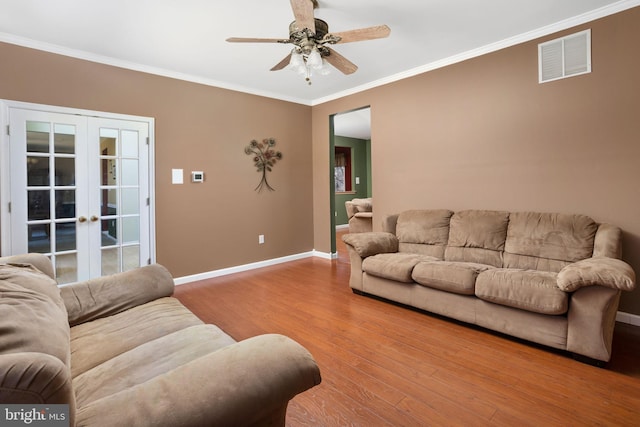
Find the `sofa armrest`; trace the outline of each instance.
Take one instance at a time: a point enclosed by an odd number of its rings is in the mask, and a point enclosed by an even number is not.
[[[109,316],[148,302],[164,297],[171,296],[174,290],[174,280],[166,268],[158,264],[155,264],[134,269],[129,271],[101,277],[61,287],[61,294],[68,313],[69,323],[72,326],[99,318]]]
[[[593,257],[570,264],[565,267],[558,273],[557,282],[559,288],[567,292],[572,292],[582,287],[598,285],[614,289],[629,291],[635,289],[635,272],[628,264],[621,260],[613,258],[603,257]]]
[[[77,422],[82,425],[121,426],[147,425],[160,426],[221,426],[284,425],[287,405],[291,398],[321,382],[319,368],[310,353],[303,347],[291,339],[281,335],[267,334],[244,340],[199,358],[151,380],[113,395],[98,400],[78,410]]]
[[[609,361],[612,353],[612,342],[621,291],[601,286],[588,286],[577,290],[572,294],[567,317],[567,341],[566,350],[581,355],[604,362]]]
[[[36,352],[15,352],[0,355],[0,402],[4,403],[25,404],[69,404],[70,416],[74,416],[75,406],[75,401],[70,370],[62,361],[56,357],[48,354]]]
[[[352,233],[343,235],[342,240],[349,246],[354,249],[361,258],[363,258],[380,253],[390,253],[397,252],[399,244],[397,237],[391,233],[383,232],[366,232],[364,233]]]

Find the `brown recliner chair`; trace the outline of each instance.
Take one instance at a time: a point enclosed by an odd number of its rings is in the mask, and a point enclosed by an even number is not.
[[[373,212],[372,211],[372,198],[356,198],[346,202],[345,205],[348,218],[349,229],[349,233],[369,232],[373,230],[372,225]]]

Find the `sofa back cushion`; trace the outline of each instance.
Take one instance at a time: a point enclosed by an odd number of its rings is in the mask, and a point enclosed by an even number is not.
[[[0,353],[29,352],[37,352],[44,353],[54,356],[68,366],[70,362],[70,331],[65,308],[56,282],[48,276],[31,266],[27,265],[15,265],[5,264],[0,266],[0,332]]]
[[[577,215],[550,213],[522,212],[510,213],[505,245],[504,262],[504,267],[551,271],[558,272],[566,265],[592,256],[595,236],[598,226],[591,218],[583,215]]]
[[[19,401],[25,404],[30,398],[32,403],[69,403],[72,411],[74,406],[70,370],[70,330],[64,305],[56,281],[30,265],[0,264],[0,356],[1,362],[0,371],[6,372],[2,377],[2,398],[6,401]],[[54,388],[50,384],[57,384]]]
[[[448,245],[445,251],[445,260],[450,261],[470,262],[502,267],[503,263],[502,254],[504,249],[509,221],[509,213],[500,211],[468,210],[455,213],[451,218]]]
[[[436,257],[442,259],[444,256],[444,251],[449,238],[449,224],[453,212],[448,210],[440,209],[442,210],[411,210],[400,213],[397,220],[396,229],[396,235],[398,238],[400,252],[408,252],[424,254]]]

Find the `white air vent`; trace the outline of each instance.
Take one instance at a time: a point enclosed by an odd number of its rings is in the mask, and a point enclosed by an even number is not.
[[[539,61],[539,83],[542,83],[568,77],[574,76],[591,72],[591,34],[589,29],[581,32],[543,43],[538,45]]]

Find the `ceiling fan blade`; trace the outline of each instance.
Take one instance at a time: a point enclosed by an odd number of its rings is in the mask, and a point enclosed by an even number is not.
[[[329,51],[329,55],[322,58],[324,59],[340,71],[346,75],[354,73],[358,68],[357,66],[343,56],[338,53],[334,50],[327,47]]]
[[[341,41],[337,43],[345,43],[369,40],[383,38],[388,37],[390,33],[390,28],[386,25],[379,25],[381,26],[376,26],[353,30],[335,33],[330,34],[341,38]]]
[[[227,42],[238,43],[290,43],[290,39],[278,39],[256,38],[248,38],[233,37],[225,39]]]
[[[289,65],[291,58],[292,54],[291,53],[288,55],[281,61],[272,68],[271,67],[270,71],[276,71],[281,70],[287,66]]]
[[[315,23],[313,9],[314,11],[314,3],[310,0],[290,0],[291,5],[296,22],[299,29],[302,30],[306,28],[315,34]]]

